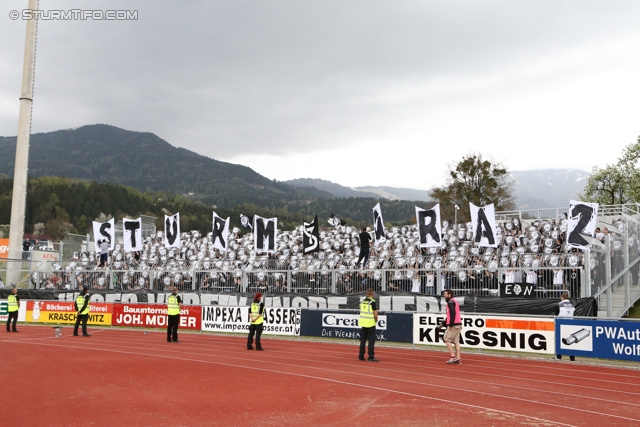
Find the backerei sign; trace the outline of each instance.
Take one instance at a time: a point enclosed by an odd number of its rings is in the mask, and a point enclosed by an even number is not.
[[[76,313],[74,303],[61,301],[26,301],[26,322],[65,324],[74,324],[76,320]],[[112,320],[113,304],[90,302],[90,307],[89,318],[87,323],[93,325],[111,325]]]
[[[460,339],[461,347],[552,354],[554,353],[554,319],[494,316],[466,315],[462,317],[463,327]],[[445,345],[443,341],[444,330],[439,331],[435,328],[444,320],[444,315],[414,314],[414,344]]]
[[[248,332],[250,321],[250,316],[249,307],[245,306],[240,307],[226,306],[206,306],[202,308],[202,331],[225,332]],[[263,334],[270,335],[277,335],[298,336],[300,332],[300,321],[301,313],[299,308],[272,308],[266,307],[264,313],[264,321]]]
[[[314,310],[302,309],[301,321],[300,336],[308,336],[332,338],[351,339],[359,340],[360,336],[360,327],[358,326],[359,316],[359,312],[349,310],[333,311]],[[412,313],[388,313],[386,314],[379,314],[376,329],[376,336],[378,341],[405,342],[411,342],[411,331]]]
[[[640,361],[640,322],[608,320],[584,320],[577,318],[556,318],[556,354],[566,355],[624,360]]]

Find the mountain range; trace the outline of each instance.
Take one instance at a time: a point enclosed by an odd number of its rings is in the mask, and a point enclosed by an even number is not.
[[[30,139],[29,177],[58,176],[131,186],[142,191],[181,194],[206,205],[231,208],[248,203],[267,208],[286,208],[294,211],[312,201],[336,198],[357,198],[418,201],[429,202],[428,191],[405,188],[367,186],[352,188],[325,180],[304,178],[281,182],[264,177],[246,166],[219,161],[182,148],[175,147],[152,133],[130,131],[103,124],[96,124],[73,129],[33,134]],[[589,172],[567,169],[539,169],[524,171],[512,171],[518,209],[565,207],[585,186]],[[12,178],[15,156],[16,137],[0,137],[0,157],[6,160],[0,164],[0,173]]]
[[[584,188],[590,174],[584,171],[573,169],[535,169],[537,170],[515,171],[510,172],[511,177],[514,181],[514,191],[516,195],[516,207],[523,210],[568,207],[570,199],[577,199],[579,194]],[[338,197],[366,197],[383,198],[389,200],[408,200],[430,202],[429,191],[405,188],[387,187],[375,187],[369,186],[352,188],[343,186],[326,180],[305,178],[286,181],[285,182],[294,186],[305,187],[313,187]]]

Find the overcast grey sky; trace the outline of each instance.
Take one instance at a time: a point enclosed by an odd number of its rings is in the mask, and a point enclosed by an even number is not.
[[[88,1],[40,0],[41,11],[81,9],[137,11],[137,20],[39,20],[32,132],[46,132],[102,122],[130,130],[152,132],[174,145],[220,160],[246,165],[271,179],[322,178],[348,186],[381,185],[426,189],[443,184],[447,167],[473,151],[502,162],[508,169],[573,168],[590,171],[592,166],[615,162],[625,146],[636,141],[640,131],[640,1],[531,0],[475,1],[276,0],[180,1]],[[26,9],[27,0],[3,0],[0,6],[0,136],[16,135],[26,22],[10,19],[10,11]]]

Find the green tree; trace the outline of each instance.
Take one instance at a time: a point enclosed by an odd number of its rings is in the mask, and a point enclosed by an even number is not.
[[[584,201],[603,204],[623,204],[640,200],[640,137],[638,137],[637,142],[630,144],[624,149],[622,154],[617,163],[613,165],[608,165],[604,168],[594,167],[585,187],[582,193],[579,194],[579,198]]]
[[[79,217],[79,218],[76,223],[76,227],[75,228],[78,233],[83,234],[89,231],[89,221],[85,215],[84,214]]]
[[[611,204],[623,204],[631,201],[625,176],[621,168],[617,165],[608,165],[604,168],[594,167],[585,187],[582,192],[577,196],[583,201],[602,204],[606,205]]]
[[[515,209],[515,198],[512,190],[513,181],[509,176],[507,169],[498,163],[484,159],[481,154],[472,154],[466,156],[458,163],[450,168],[445,186],[431,190],[430,197],[440,204],[442,218],[453,218],[456,205],[460,207],[458,214],[459,220],[466,221],[470,219],[468,204],[472,203],[477,206],[482,206],[494,203],[495,211]]]

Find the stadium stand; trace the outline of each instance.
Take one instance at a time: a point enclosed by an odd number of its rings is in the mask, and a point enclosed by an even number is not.
[[[471,223],[453,225],[446,221],[442,223],[443,238],[440,247],[420,248],[418,231],[416,225],[388,228],[386,242],[374,245],[368,265],[359,269],[355,268],[358,252],[358,230],[350,226],[335,226],[320,233],[320,251],[310,255],[302,255],[302,228],[278,232],[277,249],[273,255],[254,251],[252,233],[244,234],[235,227],[229,237],[229,250],[222,252],[212,247],[211,234],[203,235],[197,231],[181,233],[181,248],[165,249],[162,231],[144,238],[144,250],[138,254],[125,252],[122,244],[116,244],[106,267],[99,267],[95,252],[81,252],[69,262],[54,263],[50,267],[30,272],[30,287],[38,289],[79,289],[88,285],[91,289],[140,290],[165,290],[175,286],[184,291],[189,290],[202,292],[341,293],[360,292],[370,287],[378,291],[398,291],[437,295],[444,289],[454,289],[458,295],[498,296],[502,285],[511,285],[519,290],[529,285],[539,297],[557,298],[567,289],[574,298],[595,295],[607,280],[629,266],[629,259],[638,259],[638,226],[635,220],[626,228],[626,219],[622,217],[612,222],[612,230],[597,230],[596,239],[605,243],[608,250],[592,250],[588,256],[581,251],[568,248],[565,241],[568,219],[562,218],[526,221],[514,218],[498,222],[498,248],[477,247],[472,241],[473,234]],[[638,262],[630,268],[633,283],[637,284]]]

